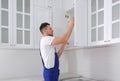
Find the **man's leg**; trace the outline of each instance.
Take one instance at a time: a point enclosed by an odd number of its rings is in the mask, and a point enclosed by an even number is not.
[[[54,78],[54,73],[51,69],[48,69],[44,70],[44,81],[55,81],[53,80]]]
[[[44,70],[44,81],[58,81],[59,79],[59,70],[51,69],[53,70],[49,69],[51,70]]]

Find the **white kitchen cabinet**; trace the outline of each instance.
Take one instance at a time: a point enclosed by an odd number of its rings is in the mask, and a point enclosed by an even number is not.
[[[42,22],[47,22],[51,24],[52,26],[52,0],[35,0],[33,3],[33,0],[15,0],[12,2],[9,0],[0,0],[1,7],[0,10],[0,47],[4,47],[21,48],[38,48],[39,46],[39,42],[41,35],[39,31],[39,27]],[[33,16],[34,13],[34,18]],[[34,7],[34,11],[33,9]],[[33,45],[34,43],[34,47]]]
[[[48,22],[52,27],[53,22],[52,21],[52,1],[54,0],[35,0],[34,4],[33,2],[34,6],[33,13],[34,14],[33,18],[34,22],[33,20],[34,25],[33,23],[34,27],[33,36],[34,41],[33,39],[34,44],[34,48],[37,49],[39,49],[39,46],[42,35],[39,29],[39,28],[41,24],[41,23]]]
[[[73,49],[74,45],[74,36],[75,38],[74,32],[75,34],[74,27],[70,37],[66,46],[66,48],[71,48],[72,47]],[[66,11],[65,16],[65,20],[67,21],[65,21],[67,25],[65,26],[68,27],[69,21],[69,16],[74,16],[74,7]],[[66,30],[67,32],[67,27]]]
[[[74,10],[75,14],[74,12],[75,20],[74,35],[74,45],[77,46],[82,47],[86,47],[87,45],[87,32],[88,34],[87,29],[87,22],[88,24],[87,19],[87,0],[75,0]]]
[[[34,37],[34,48],[38,49],[39,48],[40,40],[42,36],[40,30],[39,32],[39,28],[41,24],[41,23],[46,22],[47,22],[52,25],[52,8],[50,7],[46,8],[42,8],[39,6],[34,5],[34,22],[33,20],[34,24],[34,35],[33,33]]]
[[[102,45],[106,44],[110,42],[109,37],[109,32],[110,26],[109,22],[110,18],[110,11],[109,4],[110,0],[88,0],[88,45],[91,46],[98,45]]]
[[[71,39],[68,41],[73,40],[72,43],[74,42],[74,46],[72,47],[77,46],[82,47],[93,46],[106,45],[116,43],[120,43],[120,11],[120,0],[76,0],[72,1],[74,4],[73,8],[72,6],[65,7],[66,9],[65,8],[66,13],[69,12],[71,13],[70,9],[74,9],[75,24],[74,31],[72,39]],[[67,0],[65,1],[67,2],[66,5],[68,3]]]
[[[88,24],[88,45],[90,46],[103,45],[116,43],[120,43],[120,23],[119,25],[120,21],[120,0],[88,0],[88,21],[89,19]]]
[[[66,17],[70,16],[74,16],[75,20],[75,22],[74,29],[70,38],[68,42],[69,42],[69,43],[68,47],[72,48],[81,47],[86,47],[87,45],[87,0],[74,0],[73,4],[74,2],[74,7],[73,7],[68,10],[67,10],[65,15]]]
[[[0,10],[0,47],[21,48],[39,48],[39,41],[41,37],[40,30],[39,32],[39,27],[42,22],[47,22],[51,24],[52,26],[52,0],[34,0],[36,1],[30,0],[15,0],[11,2],[10,0],[0,0],[1,7]],[[34,7],[34,11],[33,9]]]
[[[32,19],[33,21],[32,17],[33,19],[32,15],[33,16],[32,12],[34,11],[32,11],[33,5],[33,0],[15,0],[11,2],[10,0],[0,0],[1,7],[0,10],[1,8],[0,17],[0,44],[1,44],[0,47],[4,47],[7,48],[5,47],[18,48],[32,48],[33,43],[32,39],[33,40],[33,30],[32,26],[33,28],[32,22],[33,24]]]
[[[89,19],[88,24],[89,22],[88,27],[88,44],[91,45],[96,45],[102,43],[104,43],[105,39],[105,35],[104,34],[106,33],[105,28],[106,27],[105,24],[105,16],[106,18],[105,13],[106,10],[105,7],[104,3],[105,5],[105,0],[89,0],[88,3],[88,21]]]
[[[14,29],[13,27],[14,31],[13,30],[14,35],[13,33],[14,37],[12,38],[14,38],[13,43],[15,47],[22,48],[27,48],[25,47],[32,48],[33,46],[33,40],[32,42],[33,38],[33,23],[32,25],[33,21],[32,22],[33,18],[33,4],[32,0],[15,0],[14,4],[14,8],[13,12],[14,16],[13,19],[14,17],[14,24],[13,22]]]

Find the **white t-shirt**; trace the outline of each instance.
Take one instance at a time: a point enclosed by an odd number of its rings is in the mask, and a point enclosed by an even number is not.
[[[43,36],[40,42],[40,49],[42,58],[44,62],[45,67],[49,69],[49,68],[53,68],[54,66],[55,61],[54,63],[55,59],[55,50],[54,46],[51,45],[52,42],[54,38],[53,36],[45,36],[44,38]]]

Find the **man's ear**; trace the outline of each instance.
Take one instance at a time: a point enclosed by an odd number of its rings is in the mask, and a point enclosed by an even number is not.
[[[47,27],[43,29],[43,33],[45,33],[47,31]]]
[[[46,32],[48,28],[49,27],[45,27],[44,30]]]

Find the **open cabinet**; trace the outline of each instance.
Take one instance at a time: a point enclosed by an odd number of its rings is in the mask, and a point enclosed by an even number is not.
[[[74,34],[75,33],[74,28],[73,30],[67,44],[66,48],[73,48],[74,46],[74,40],[75,42],[74,37],[75,37]],[[74,7],[66,11],[65,16],[65,18],[67,26],[68,27],[69,20],[69,16],[73,16],[74,18]],[[67,30],[67,29],[66,28],[66,30]]]
[[[74,4],[72,8],[68,8],[64,10],[66,10],[65,17],[68,18],[70,16],[74,16],[75,21],[74,28],[74,29],[70,38],[68,42],[69,43],[67,47],[70,48],[68,47],[73,48],[82,48],[87,46],[87,0],[74,0],[73,3]]]

